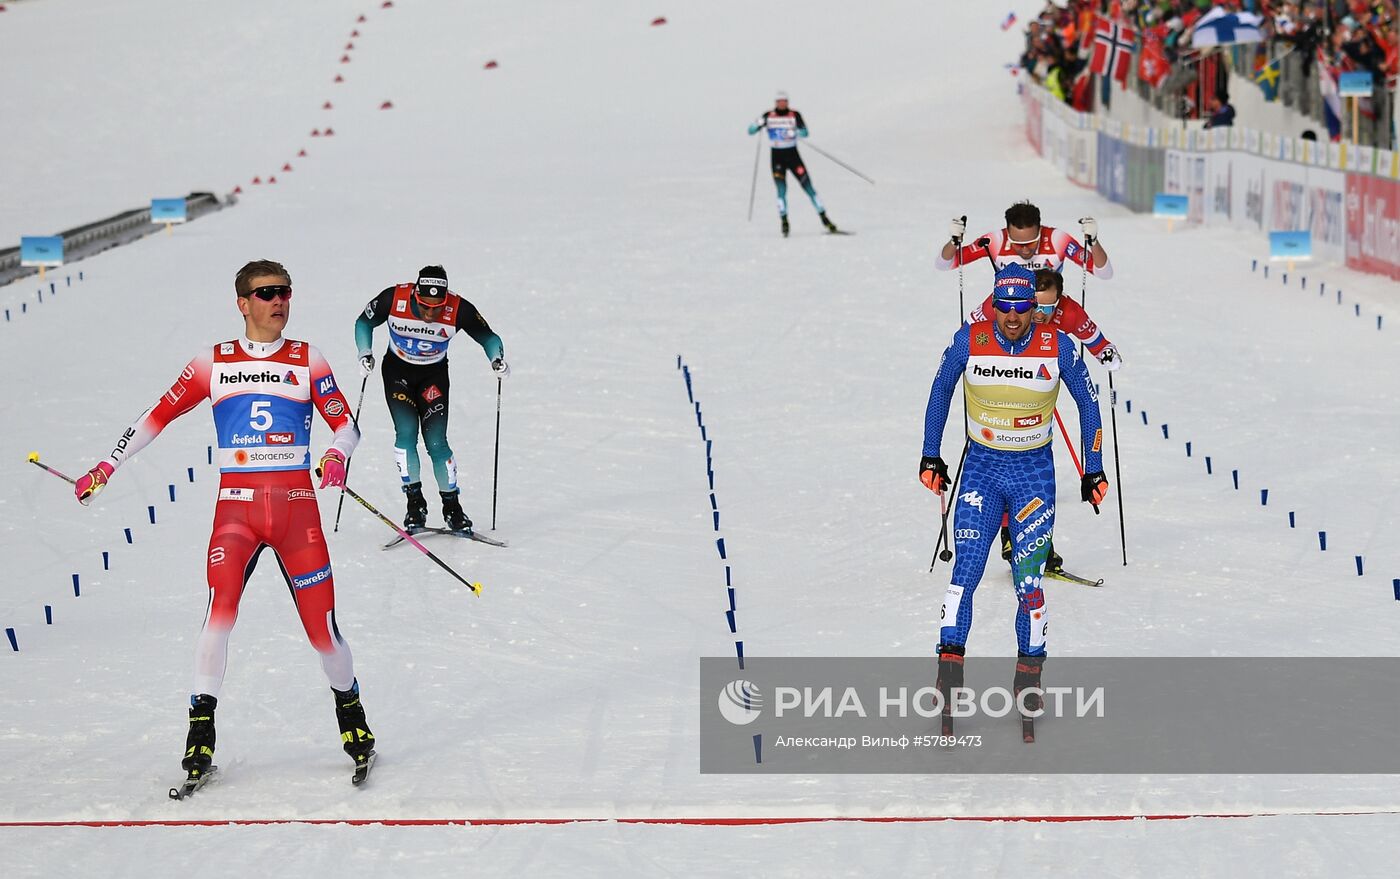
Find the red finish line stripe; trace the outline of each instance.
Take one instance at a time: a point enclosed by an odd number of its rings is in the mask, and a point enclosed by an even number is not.
[[[296,825],[316,826],[329,825],[406,827],[563,825],[612,823],[638,825],[756,826],[820,823],[855,823],[900,824],[949,822],[1013,823],[1084,823],[1134,821],[1168,821],[1192,819],[1227,819],[1289,817],[1328,817],[1398,815],[1400,810],[1374,810],[1370,811],[1334,811],[1150,814],[1144,815],[924,816],[870,817],[717,817],[639,818],[492,818],[390,819],[265,819],[17,821],[0,822],[0,828],[34,827],[38,828],[197,827]]]

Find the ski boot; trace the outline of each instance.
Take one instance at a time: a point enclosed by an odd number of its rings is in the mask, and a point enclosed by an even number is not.
[[[789,235],[790,229],[789,218],[785,215],[780,216],[781,224],[781,228],[782,236],[786,239]]]
[[[404,528],[411,532],[417,529],[421,529],[426,526],[427,503],[422,493],[422,485],[420,481],[403,485],[403,490],[407,497],[407,513],[404,519]]]
[[[1003,525],[1000,532],[1001,542],[1001,556],[1004,561],[1011,562],[1013,551],[1013,545],[1008,525]]]
[[[839,232],[837,227],[828,217],[824,211],[819,213],[819,217],[828,233],[835,233]]]
[[[1041,675],[1045,657],[1019,654],[1013,684],[1018,710],[1022,708],[1021,692],[1026,689],[1040,690],[1041,686]],[[1041,711],[1043,703],[1041,693],[1029,693],[1024,700],[1024,710],[1021,714],[1023,741],[1027,743],[1034,743],[1034,715]]]
[[[454,490],[450,492],[440,492],[443,508],[443,515],[447,528],[452,531],[470,533],[472,528],[472,523],[461,508],[459,501],[459,490]]]
[[[342,691],[332,688],[335,699],[337,721],[340,729],[343,748],[359,768],[368,764],[374,754],[375,737],[369,729],[360,699],[359,689],[357,679],[348,691]]]
[[[1063,573],[1063,558],[1055,552],[1052,541],[1049,547],[1045,568],[1045,573]]]
[[[214,713],[217,703],[217,698],[206,694],[192,696],[189,717],[190,728],[187,736],[185,756],[182,761],[182,767],[193,780],[208,772],[212,764],[216,738]]]
[[[964,677],[964,661],[965,647],[956,645],[947,645],[939,644],[938,649],[938,672],[936,686],[943,699],[942,721],[941,732],[943,736],[952,736],[954,727],[952,713],[953,695],[951,690],[963,687]]]

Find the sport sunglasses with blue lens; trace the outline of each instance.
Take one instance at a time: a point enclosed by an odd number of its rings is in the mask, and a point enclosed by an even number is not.
[[[292,295],[292,289],[290,285],[267,285],[252,290],[249,295],[254,296],[263,301],[269,302],[279,298],[285,300],[289,300]]]
[[[1036,307],[1035,301],[1030,299],[1020,300],[994,299],[994,305],[997,310],[1002,313],[1009,313],[1013,311],[1019,314],[1023,314],[1031,310]]]

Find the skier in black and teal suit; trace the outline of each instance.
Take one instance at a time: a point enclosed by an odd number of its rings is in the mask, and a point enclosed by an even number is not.
[[[790,170],[812,202],[825,228],[832,234],[839,231],[827,215],[825,206],[816,192],[797,148],[797,140],[808,136],[808,130],[801,113],[790,108],[787,93],[779,91],[776,96],[774,108],[763,113],[748,129],[750,137],[761,130],[767,131],[770,148],[771,169],[777,191],[777,200],[783,237],[788,237],[789,229],[786,176]]]
[[[419,429],[433,466],[447,529],[469,533],[473,524],[461,508],[455,460],[447,438],[449,400],[448,343],[459,330],[467,332],[482,347],[497,377],[505,378],[511,372],[503,356],[503,343],[472,304],[449,290],[445,269],[435,265],[422,268],[416,281],[390,286],[369,302],[355,323],[355,340],[364,377],[373,372],[375,364],[372,348],[374,326],[389,323],[389,347],[382,363],[385,395],[395,429],[395,459],[407,499],[406,530],[420,529],[426,525],[427,504],[422,492],[418,446]]]
[[[939,449],[955,388],[961,381],[967,406],[969,446],[954,511],[956,559],[942,608],[939,653],[939,685],[961,686],[962,659],[972,621],[973,599],[1004,513],[1009,514],[1013,540],[1012,573],[1018,604],[1015,626],[1019,652],[1017,690],[1038,677],[1046,652],[1048,621],[1041,581],[1053,534],[1056,498],[1052,445],[1055,403],[1063,379],[1078,406],[1085,465],[1080,494],[1084,501],[1100,504],[1109,490],[1102,466],[1102,431],[1097,395],[1075,341],[1052,325],[1034,323],[1035,273],[1018,264],[997,271],[993,291],[993,319],[962,325],[944,353],[927,402],[920,480],[939,495],[949,487],[948,469]]]

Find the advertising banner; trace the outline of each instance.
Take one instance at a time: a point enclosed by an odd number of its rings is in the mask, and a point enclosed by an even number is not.
[[[1271,231],[1310,231],[1312,236],[1313,257],[1341,263],[1345,257],[1345,216],[1344,211],[1345,175],[1337,171],[1292,163],[1268,162],[1265,171],[1267,178],[1265,227]]]
[[[1364,174],[1346,174],[1346,265],[1352,269],[1386,275],[1400,281],[1400,181]]]

